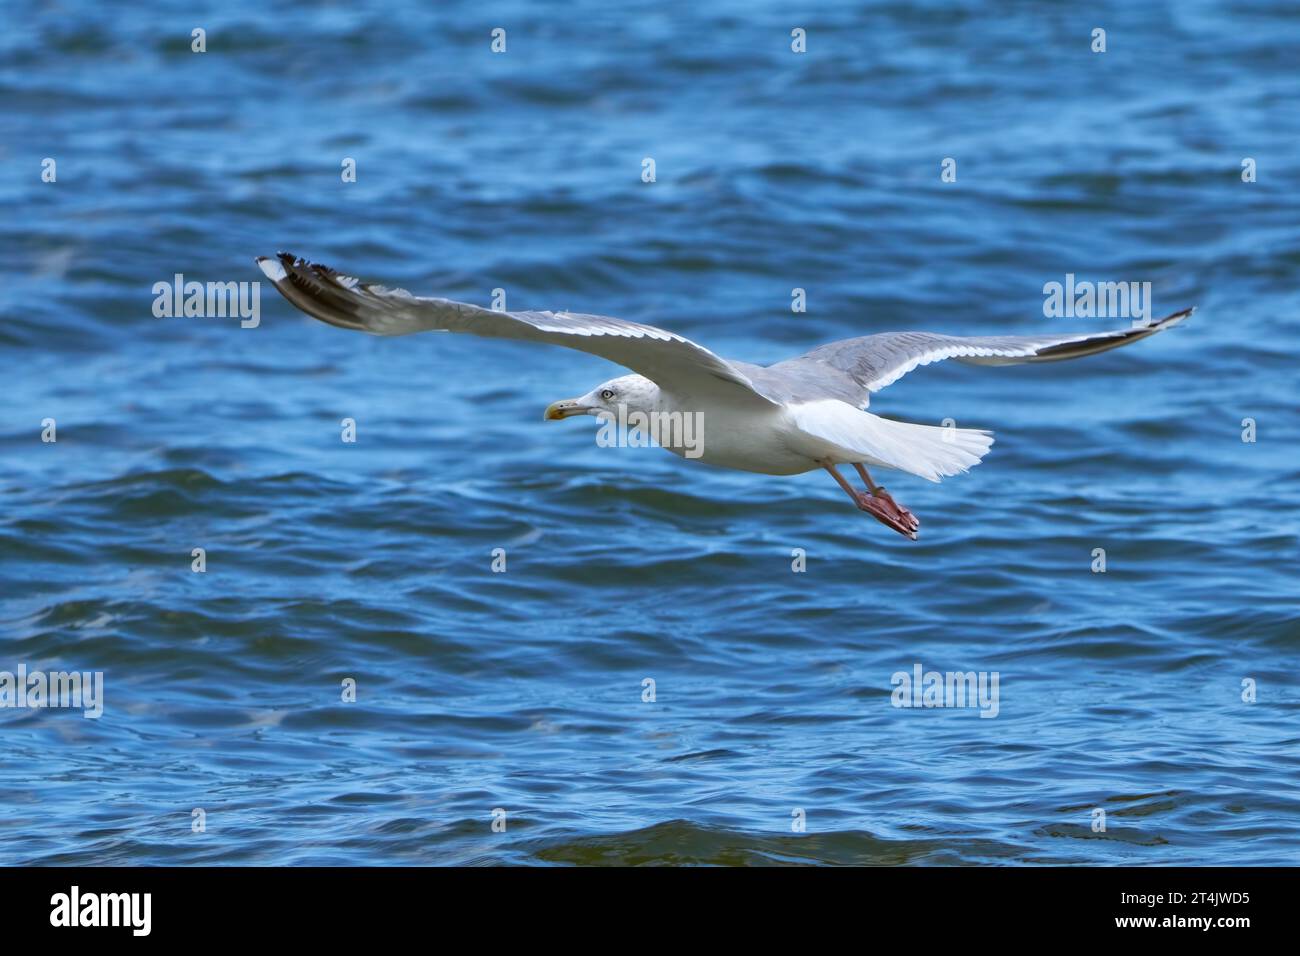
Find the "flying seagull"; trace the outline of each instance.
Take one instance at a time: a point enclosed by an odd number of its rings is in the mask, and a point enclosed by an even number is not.
[[[994,440],[987,430],[922,425],[885,419],[866,411],[871,395],[917,367],[950,358],[976,365],[1002,365],[1063,360],[1094,354],[1142,339],[1179,323],[1194,311],[1189,308],[1143,326],[1089,333],[963,337],[927,332],[888,332],[837,341],[768,367],[725,359],[680,335],[652,326],[604,316],[544,311],[507,312],[370,284],[285,253],[256,259],[260,268],[292,305],[330,325],[384,336],[443,330],[561,345],[603,357],[636,373],[608,380],[578,398],[554,402],[544,411],[546,421],[585,415],[627,421],[638,411],[646,422],[657,416],[695,415],[704,428],[697,451],[699,460],[718,466],[771,475],[791,475],[824,468],[859,508],[903,535],[916,540],[919,521],[870,477],[865,466],[897,469],[933,481],[967,471],[984,457]],[[867,487],[857,491],[836,467],[851,463]],[[681,442],[664,446],[685,458],[688,451]]]

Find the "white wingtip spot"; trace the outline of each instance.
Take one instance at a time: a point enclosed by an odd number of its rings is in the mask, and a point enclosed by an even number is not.
[[[281,263],[278,260],[266,257],[258,257],[257,263],[265,275],[274,282],[278,282],[286,278],[287,274]]]

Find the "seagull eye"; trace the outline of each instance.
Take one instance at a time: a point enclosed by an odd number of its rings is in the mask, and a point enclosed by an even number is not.
[[[602,399],[607,401],[612,399],[614,396],[614,391],[610,389],[604,389],[600,394]]]

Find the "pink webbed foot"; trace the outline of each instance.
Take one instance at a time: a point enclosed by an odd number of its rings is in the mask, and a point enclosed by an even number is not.
[[[870,514],[883,524],[916,541],[919,522],[910,510],[896,503],[883,487],[877,487],[874,495],[863,492],[857,492],[857,502],[860,509]]]

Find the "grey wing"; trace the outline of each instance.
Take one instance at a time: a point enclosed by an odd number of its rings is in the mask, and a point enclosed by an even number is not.
[[[838,341],[821,346],[799,357],[772,367],[773,372],[787,366],[807,366],[810,362],[849,374],[862,388],[871,392],[880,391],[916,367],[951,358],[970,364],[1003,365],[1064,360],[1094,354],[1134,342],[1176,325],[1192,314],[1195,308],[1188,308],[1146,325],[1091,333],[964,337],[924,332],[900,332],[884,333]]]
[[[256,263],[290,303],[315,318],[338,327],[390,336],[426,331],[445,331],[556,344],[597,355],[645,376],[663,387],[695,395],[720,389],[749,391],[758,401],[769,402],[739,368],[682,336],[655,327],[604,316],[543,311],[503,312],[441,298],[417,297],[406,291],[367,283],[282,252],[276,258],[260,257]]]

